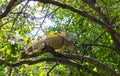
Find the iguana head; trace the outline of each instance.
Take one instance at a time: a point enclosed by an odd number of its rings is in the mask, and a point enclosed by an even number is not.
[[[65,45],[65,48],[72,51],[73,49],[74,51],[74,47],[73,43],[77,41],[77,35],[75,34],[66,34],[65,37],[65,43],[64,41]]]
[[[77,40],[77,35],[75,34],[68,34],[68,32],[65,36],[65,39],[72,42],[76,42]]]

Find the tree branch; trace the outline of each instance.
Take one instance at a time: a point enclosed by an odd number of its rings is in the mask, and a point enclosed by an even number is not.
[[[56,63],[57,64],[53,65],[51,69],[47,72],[47,76],[49,76],[49,73],[58,65],[60,64]]]
[[[86,45],[93,46],[99,46],[104,47],[115,50],[115,48],[110,46],[105,45],[93,44],[89,43],[91,44],[81,44],[84,46],[88,46]]]
[[[11,19],[13,20],[10,20],[1,25],[0,24],[0,29],[1,31],[1,27],[9,23],[10,22],[11,22],[15,19]]]
[[[12,68],[10,67],[8,71],[8,76],[13,76],[11,75],[12,71]]]
[[[61,58],[72,59],[78,60],[82,61],[83,60],[95,65],[110,73],[114,76],[115,75],[116,76],[120,76],[120,74],[115,72],[115,71],[108,67],[107,66],[107,65],[101,63],[103,62],[100,62],[95,59],[84,56],[77,55],[73,55],[65,54],[63,55],[59,53],[55,52],[55,50],[53,48],[49,47],[45,47],[40,53],[36,53],[32,55],[33,54],[29,55],[25,55],[25,57],[23,53],[22,56],[23,54],[22,58],[29,58],[36,57],[46,52],[48,52],[52,54],[53,56]]]
[[[109,25],[111,25],[111,23],[109,19],[103,12],[99,6],[92,0],[82,0],[83,2],[87,4],[97,12],[98,12],[98,13],[103,19],[103,21]]]
[[[108,65],[103,64],[103,63],[98,61],[95,59],[88,57],[84,56],[84,58],[82,56],[78,55],[70,55],[68,54],[62,55],[60,56],[59,53],[57,54],[59,55],[58,58],[59,56],[61,57],[59,58],[61,59],[54,57],[56,58],[51,59],[53,58],[49,59],[51,58],[45,58],[37,60],[31,60],[33,61],[29,60],[24,60],[24,59],[18,62],[14,63],[7,63],[7,65],[11,67],[15,67],[19,66],[23,64],[27,64],[31,65],[41,62],[45,61],[56,62],[54,61],[58,62],[59,60],[60,63],[64,63],[65,65],[64,59],[66,61],[65,58],[68,59],[69,59],[80,60],[81,62],[82,58],[85,60],[83,61],[86,61],[97,66],[98,67],[99,67],[111,74],[113,76],[120,76],[120,73],[115,72],[115,71],[108,67],[106,66]],[[0,59],[0,65],[2,65],[5,61],[6,60]],[[69,65],[74,65],[70,63]],[[69,64],[69,61],[66,62],[67,63],[68,62]],[[74,62],[72,60],[70,61]]]
[[[115,31],[112,27],[113,25],[110,20],[108,16],[107,18],[107,15],[104,13],[103,12],[99,6],[95,3],[94,4],[93,0],[81,0],[87,4],[97,12],[102,18],[107,27],[105,27],[109,30],[107,30],[110,34],[112,38],[113,42],[114,41],[116,51],[115,49],[115,51],[120,55],[120,34]]]
[[[86,61],[97,66],[98,67],[99,67],[111,74],[113,76],[120,76],[120,73],[115,72],[115,71],[108,67],[106,67],[108,66],[102,63],[103,62],[98,61],[95,59],[85,56],[84,57],[79,55],[71,55],[67,54],[63,57],[66,58],[78,60],[83,60],[83,58],[85,62]]]
[[[90,43],[94,45],[96,42],[106,31],[105,30],[97,36],[97,37]],[[87,51],[91,49],[92,45],[88,46],[87,46],[84,51],[83,56],[85,55]],[[83,44],[82,43],[82,45],[83,45]]]
[[[60,7],[64,9],[67,9],[76,13],[80,15],[93,21],[99,24],[108,31],[110,31],[114,33],[116,32],[113,30],[113,29],[103,22],[99,20],[93,16],[89,15],[88,13],[84,11],[80,11],[80,10],[66,4],[61,3],[57,1],[51,0],[33,0],[34,1],[38,1],[46,4],[49,3]],[[32,0],[31,0],[31,1],[32,1]]]
[[[104,23],[93,16],[89,15],[87,12],[83,11],[81,11],[73,7],[66,4],[61,3],[57,1],[51,0],[28,0],[31,1],[37,1],[47,4],[48,3],[61,7],[61,8],[70,10],[77,13],[82,16],[91,20],[99,24],[107,30],[112,31],[110,32],[115,32],[113,29],[108,26],[106,26],[108,25]],[[11,3],[12,4],[14,4],[14,6],[18,5],[19,3],[24,1],[26,0],[19,0],[21,1],[14,3],[16,2],[13,2],[17,0],[11,0],[8,5],[5,11],[6,11],[8,12],[4,12],[1,16],[0,14],[0,19],[6,16],[9,12],[12,7]],[[100,7],[90,6],[93,8],[98,8],[94,10],[100,11],[98,13],[102,11],[98,10],[99,8]],[[88,2],[85,2],[88,0],[83,0],[83,2],[84,2],[88,4],[89,6],[90,4],[89,5]],[[9,7],[9,8],[8,9],[8,7]],[[102,16],[105,14],[101,13],[104,14]],[[5,15],[4,16],[4,14],[5,14]]]
[[[21,65],[24,64],[32,65],[38,63],[46,61],[49,62],[58,62],[62,64],[66,64],[71,65],[80,69],[88,73],[89,73],[94,76],[101,76],[99,73],[95,72],[90,69],[75,62],[67,59],[54,57],[55,58],[45,58],[33,60],[22,60],[18,62],[12,63],[7,63],[8,66],[12,67],[16,67]]]
[[[0,19],[1,19],[6,16],[7,16],[7,15],[11,10],[13,6],[17,0],[10,0],[10,1],[7,7],[6,6],[6,10],[0,15]]]

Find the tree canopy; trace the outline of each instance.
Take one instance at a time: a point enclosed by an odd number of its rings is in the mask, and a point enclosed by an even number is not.
[[[4,75],[13,76],[120,76],[120,21],[120,0],[1,0],[0,7],[0,43],[0,76],[6,76]],[[66,49],[64,49],[65,53],[63,54],[57,52],[51,47],[46,47],[41,51],[43,52],[36,52],[29,55],[25,54],[25,49],[31,45],[29,44],[31,44],[41,39],[43,35],[47,35],[51,33],[60,33],[64,30],[68,31],[67,32],[67,33],[76,34],[77,36],[77,42],[74,43],[74,47],[75,47],[74,51],[70,51]]]

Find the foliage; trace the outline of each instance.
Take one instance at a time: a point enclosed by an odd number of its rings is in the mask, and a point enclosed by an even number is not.
[[[15,0],[2,0],[0,4],[0,33],[0,76],[5,76],[6,74],[9,76],[17,76],[15,75],[22,76],[20,75],[27,76],[80,76],[78,75],[85,76],[120,76],[120,41],[120,10],[119,6],[120,2],[119,0],[76,0],[35,0],[31,1],[19,0],[19,3]],[[65,50],[66,55],[62,55],[56,52],[53,52],[50,47],[46,48],[45,47],[45,52],[41,53],[35,53],[29,56],[24,53],[24,51],[30,44],[36,42],[34,41],[40,40],[42,33],[45,35],[53,33],[60,33],[64,30],[65,30],[69,33],[73,33],[77,34],[78,41],[74,44],[75,48],[75,50],[73,51]],[[46,20],[49,19],[50,21]]]

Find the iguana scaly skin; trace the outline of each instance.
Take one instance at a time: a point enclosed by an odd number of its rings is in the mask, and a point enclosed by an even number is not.
[[[43,51],[41,50],[47,46],[51,47],[57,51],[57,52],[64,53],[64,49],[70,50],[74,50],[74,46],[73,43],[75,40],[74,39],[76,38],[72,38],[77,36],[70,35],[66,35],[64,36],[58,36],[57,38],[57,36],[49,38],[47,38],[42,41],[40,41],[30,45],[25,51],[26,54],[29,54],[33,52],[37,52],[40,51],[38,52]]]

